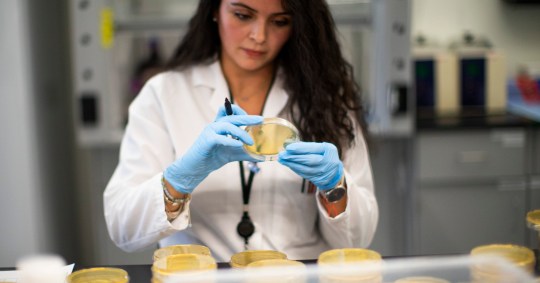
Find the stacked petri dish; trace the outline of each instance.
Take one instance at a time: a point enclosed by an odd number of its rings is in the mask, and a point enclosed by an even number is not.
[[[434,277],[424,276],[420,276],[416,277],[408,277],[399,279],[393,282],[396,283],[451,283],[447,280],[443,279]]]
[[[536,209],[538,210],[533,210],[527,213],[526,219],[528,227],[533,230],[536,231],[538,239],[538,246],[537,246],[540,250],[540,209]]]
[[[153,260],[154,262],[160,259],[171,255],[180,254],[198,254],[212,256],[209,248],[205,246],[201,245],[189,244],[184,245],[174,245],[161,248],[154,251],[153,256]]]
[[[72,273],[66,278],[66,283],[93,283],[97,282],[110,283],[125,283],[129,282],[128,273],[124,270],[119,268],[101,267],[82,269]]]
[[[320,270],[320,282],[330,283],[345,282],[372,283],[382,283],[382,267],[383,261],[381,255],[377,252],[369,249],[351,248],[346,248],[344,249],[336,249],[327,251],[320,254],[317,261],[317,264]]]
[[[264,260],[287,259],[287,255],[279,251],[269,250],[250,250],[246,251],[240,252],[231,256],[230,263],[229,263],[232,268],[246,268],[250,264],[259,261]]]
[[[217,269],[217,264],[214,258],[208,255],[198,254],[174,254],[159,259],[152,264],[152,283],[170,282],[168,281],[177,282],[215,282],[214,274]]]
[[[253,278],[248,282],[255,283],[299,283],[306,282],[306,267],[304,263],[298,261],[286,259],[270,259],[266,260],[261,260],[253,262],[247,265],[245,269],[255,276],[250,276]]]
[[[252,146],[244,145],[244,148],[247,153],[259,161],[269,161],[276,160],[277,156],[288,144],[296,142],[300,140],[298,131],[294,125],[288,121],[284,119],[276,117],[271,118],[264,118],[263,123],[257,125],[247,126],[245,129],[252,138],[254,142]]]
[[[492,244],[490,245],[478,246],[470,252],[471,257],[476,258],[491,258],[495,257],[504,260],[510,264],[532,275],[534,271],[535,261],[534,252],[529,248],[517,245],[505,244]],[[488,261],[479,261],[473,263],[471,267],[471,282],[511,282],[516,281],[512,274],[507,273],[500,266]]]

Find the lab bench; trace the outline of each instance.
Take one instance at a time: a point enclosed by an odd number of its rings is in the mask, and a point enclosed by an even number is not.
[[[108,267],[113,267],[120,268],[126,271],[130,278],[130,283],[146,283],[151,282],[152,275],[151,266],[150,264],[140,264],[138,265],[114,265]],[[418,257],[384,257],[383,259],[386,261],[390,261],[395,259],[404,262],[409,260],[407,259],[414,259]],[[535,250],[536,261],[535,270],[535,276],[540,276],[540,263],[538,259],[538,250]],[[218,271],[220,270],[229,269],[230,267],[229,263],[223,262],[217,263]],[[308,260],[299,260],[309,266],[310,265],[315,265],[317,261],[313,259]],[[75,265],[74,271],[86,268],[86,267],[79,266]],[[459,257],[461,255],[451,255],[447,257],[450,258],[457,256]],[[452,271],[456,273],[456,270]]]

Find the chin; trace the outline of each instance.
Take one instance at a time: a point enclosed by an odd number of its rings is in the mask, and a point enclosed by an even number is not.
[[[241,64],[238,65],[243,69],[247,71],[255,71],[263,69],[271,65],[270,62],[256,62],[250,61],[252,62],[244,62]]]

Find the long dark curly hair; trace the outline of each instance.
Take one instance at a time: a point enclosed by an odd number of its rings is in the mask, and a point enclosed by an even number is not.
[[[338,41],[336,26],[325,0],[282,0],[282,5],[286,11],[292,14],[292,29],[291,36],[278,55],[276,63],[284,70],[285,86],[289,94],[288,110],[304,141],[329,142],[337,146],[341,155],[344,148],[349,147],[355,138],[354,119],[359,125],[366,138],[366,126],[363,117],[363,109],[359,99],[359,88],[354,79],[352,66],[343,58]],[[214,14],[218,11],[221,0],[201,0],[195,14],[190,20],[188,30],[168,63],[168,69],[179,69],[211,60],[220,52],[221,44],[217,26],[213,20]]]

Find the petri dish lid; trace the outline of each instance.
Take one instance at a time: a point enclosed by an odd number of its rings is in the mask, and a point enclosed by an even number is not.
[[[201,245],[191,244],[185,244],[181,245],[174,245],[161,248],[154,251],[153,256],[153,260],[156,261],[167,256],[178,254],[199,254],[211,256],[211,253],[209,248],[205,246]]]
[[[324,278],[330,282],[382,282],[382,265],[383,261],[381,255],[377,252],[369,249],[353,248],[344,248],[342,249],[336,249],[325,251],[318,256],[317,263],[323,274]]]
[[[346,248],[342,249],[335,249],[326,251],[320,254],[317,260],[318,264],[330,264],[349,263],[369,261],[381,261],[382,259],[381,255],[377,252],[372,250],[367,249],[355,248]]]
[[[450,283],[450,281],[443,279],[434,277],[424,276],[420,276],[416,277],[408,277],[399,279],[394,282],[395,283]]]
[[[534,252],[530,249],[526,247],[516,245],[508,244],[490,244],[492,245],[487,245],[475,247],[471,252],[471,256],[498,256],[503,258],[521,268],[528,271],[534,268],[535,258]],[[474,267],[477,270],[488,270],[492,268],[488,266],[482,266],[480,264]]]
[[[538,231],[540,231],[540,209],[539,209],[528,212],[527,214],[526,221],[527,219],[528,226]]]
[[[252,138],[255,144],[251,145],[244,145],[245,151],[251,156],[260,161],[271,161],[276,159],[278,154],[289,144],[300,140],[298,131],[294,125],[288,121],[284,119],[276,117],[264,118],[262,124],[246,126],[245,129]]]
[[[79,270],[71,274],[66,278],[66,282],[71,283],[80,283],[103,282],[125,283],[129,282],[128,273],[124,270],[119,268],[103,267],[94,267],[96,268],[91,268]]]
[[[231,267],[236,268],[243,268],[252,263],[257,261],[273,259],[287,259],[287,255],[281,252],[273,250],[250,250],[246,251],[240,252],[231,256],[230,263]]]
[[[214,258],[210,256],[206,255],[198,254],[173,254],[160,259],[154,262],[151,269],[152,269],[153,274],[159,273],[163,275],[172,274],[180,272],[199,271],[206,271],[213,270],[217,269],[217,264]]]
[[[267,267],[276,267],[280,266],[285,267],[305,267],[305,264],[299,261],[287,259],[267,259],[265,260],[261,260],[249,263],[247,266],[248,268]]]

